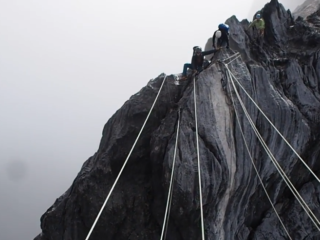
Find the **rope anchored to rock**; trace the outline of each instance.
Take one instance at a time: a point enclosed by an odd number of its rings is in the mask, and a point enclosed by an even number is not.
[[[253,158],[251,154],[246,140],[242,129],[240,121],[235,104],[231,92],[230,81],[229,82],[228,80],[228,85],[229,91],[231,95],[231,101],[233,105],[234,111],[235,109],[235,114],[240,131],[241,134],[244,141],[245,145],[247,151],[253,166],[256,173],[263,189],[276,215],[285,231],[288,236],[290,240],[292,240],[292,239],[289,233],[281,219],[265,187],[263,183],[262,179],[254,162]],[[226,77],[230,80],[231,80],[231,76],[229,71]]]
[[[260,112],[271,125],[274,129],[280,136],[289,147],[300,160],[320,184],[320,180],[317,176],[312,170],[301,157],[287,140],[275,126],[272,122],[261,109],[258,105],[252,98],[250,95],[241,84],[236,77],[235,77],[226,64],[225,65],[227,69],[230,73],[233,78],[245,93],[248,97],[250,99]]]
[[[194,100],[195,116],[195,120],[196,138],[196,146],[197,152],[198,166],[198,170],[199,188],[200,207],[201,221],[201,226],[202,240],[205,240],[204,227],[203,207],[202,198],[201,178],[201,169],[200,162],[199,145],[198,132],[197,113],[196,94],[196,90],[195,77],[193,78],[194,86]]]
[[[267,118],[265,114],[263,112],[258,106],[255,102],[245,90],[241,84],[238,80],[232,73],[229,68],[227,64],[224,64],[227,70],[230,77],[230,80],[233,86],[233,88],[236,94],[240,104],[252,128],[263,147],[269,157],[284,181],[295,197],[296,199],[305,211],[318,230],[320,231],[320,222],[301,196],[297,190],[291,182],[283,170],[263,139],[252,120],[244,105],[236,88],[233,79],[237,82],[239,86],[243,89],[251,100],[260,111],[263,115],[263,116]],[[275,128],[273,124],[271,125]]]
[[[177,151],[178,141],[180,126],[180,109],[178,112],[178,118],[176,134],[176,138],[174,152],[173,161],[172,166],[171,175],[168,193],[166,208],[164,218],[162,230],[160,240],[166,239],[165,238],[168,226],[168,224],[170,213],[172,199],[173,181],[175,167],[176,155]]]
[[[126,159],[123,164],[122,168],[121,168],[119,173],[106,198],[95,220],[85,240],[88,240],[90,237],[94,228],[96,225],[100,216],[106,205],[114,189],[114,188],[118,181],[127,163],[136,144],[145,126],[157,101],[167,76],[165,76],[163,80],[159,90],[153,103],[145,120],[137,137]]]

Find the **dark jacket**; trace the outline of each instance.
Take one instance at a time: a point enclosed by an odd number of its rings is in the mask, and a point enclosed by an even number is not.
[[[199,55],[194,54],[191,61],[192,67],[192,68],[196,70],[202,68],[203,63],[204,59],[204,56],[214,53],[216,50],[214,49],[212,50],[200,52],[202,53]]]
[[[216,32],[219,31],[221,31],[221,36],[218,40],[218,46],[222,46],[225,42],[226,43],[226,47],[229,48],[229,34],[226,30],[222,29],[218,29],[220,30],[216,30],[213,35],[212,40],[212,46],[215,47],[214,44],[216,36]]]

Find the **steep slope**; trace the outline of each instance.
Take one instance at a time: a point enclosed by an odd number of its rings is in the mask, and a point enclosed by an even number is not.
[[[305,18],[313,13],[318,10],[318,9],[320,5],[320,1],[318,0],[306,0],[306,1],[297,7],[293,12],[294,17],[300,17]]]
[[[256,44],[247,30],[248,21],[239,22],[234,16],[227,20],[231,30],[230,43],[232,50],[223,50],[216,54],[212,65],[199,74],[196,84],[198,129],[195,124],[194,86],[192,81],[182,85],[174,85],[173,76],[160,75],[127,101],[104,126],[103,135],[98,151],[85,162],[70,188],[51,206],[41,218],[42,233],[35,240],[85,239],[140,130],[161,85],[165,81],[158,100],[123,172],[90,238],[94,239],[141,240],[160,239],[166,204],[176,140],[176,130],[180,119],[180,127],[174,177],[172,203],[166,240],[201,240],[201,225],[196,130],[198,130],[201,172],[202,201],[204,216],[205,239],[289,239],[266,196],[252,164],[245,143],[247,143],[262,180],[273,203],[292,239],[318,239],[318,231],[301,207],[270,160],[252,129],[240,105],[225,65],[217,60],[224,59],[238,51],[242,56],[228,65],[231,71],[246,90],[292,146],[319,176],[320,138],[319,134],[320,110],[320,56],[319,52],[320,36],[317,27],[301,19],[295,21],[277,0],[273,0],[261,10],[266,23],[265,42],[261,48]],[[319,219],[320,185],[239,86],[235,83],[250,116],[271,151],[296,188]]]

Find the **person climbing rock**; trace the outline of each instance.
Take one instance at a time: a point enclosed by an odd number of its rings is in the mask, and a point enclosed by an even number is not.
[[[218,30],[215,31],[213,35],[212,40],[213,48],[218,50],[225,46],[226,46],[227,49],[229,49],[229,26],[226,24],[219,24],[218,26]]]
[[[193,54],[191,62],[191,64],[189,63],[185,63],[183,69],[182,77],[181,80],[183,80],[187,79],[187,72],[188,68],[193,70],[193,73],[196,73],[202,71],[204,62],[204,56],[214,53],[216,51],[215,49],[207,51],[202,51],[202,49],[200,47],[196,46],[193,49]]]
[[[255,37],[256,40],[258,40],[264,37],[265,23],[263,18],[262,18],[260,13],[258,13],[257,15],[256,13],[255,19],[252,21],[248,27],[248,29],[249,29],[254,26],[258,32],[257,33],[258,36]]]

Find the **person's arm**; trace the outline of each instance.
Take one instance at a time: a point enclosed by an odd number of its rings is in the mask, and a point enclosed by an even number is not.
[[[249,24],[248,29],[253,26],[256,20],[257,19],[254,20]]]
[[[217,42],[218,44],[218,38],[219,37],[215,36],[214,43],[214,48],[217,49],[218,49]],[[215,35],[216,35],[218,31],[217,31]]]
[[[227,44],[226,48],[229,49],[229,37],[227,33],[226,36],[226,40]]]
[[[259,31],[261,36],[263,36],[264,35],[265,23],[263,19],[259,19],[261,20],[257,23],[259,24],[257,27]]]
[[[196,65],[195,56],[193,56],[192,59],[191,64],[194,71],[196,69]]]
[[[215,34],[214,32],[212,39],[212,47],[215,48],[214,41],[215,43]]]
[[[207,51],[203,51],[202,54],[204,56],[214,53],[218,50],[215,49],[214,49]]]
[[[262,23],[261,24],[261,28],[264,32],[265,27],[265,23],[264,19],[261,19]]]

